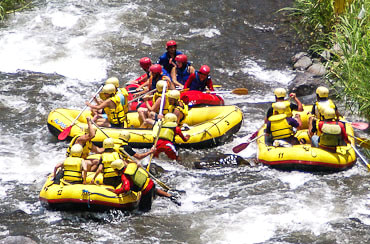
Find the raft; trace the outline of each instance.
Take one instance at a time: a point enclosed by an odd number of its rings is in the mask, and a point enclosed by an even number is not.
[[[345,123],[346,132],[347,132],[350,143],[336,148],[336,152],[332,152],[320,148],[312,147],[310,139],[308,136],[308,117],[307,113],[312,110],[312,106],[304,106],[304,112],[293,112],[293,114],[299,113],[301,115],[302,123],[302,130],[298,130],[295,135],[299,140],[304,139],[307,143],[298,145],[293,145],[292,147],[272,146],[266,144],[266,139],[264,135],[265,125],[258,131],[257,142],[258,147],[257,152],[257,158],[260,163],[277,169],[286,170],[298,170],[312,172],[318,171],[322,172],[329,171],[341,171],[350,168],[356,162],[356,155],[354,150],[351,146],[351,143],[354,147],[355,143],[353,138],[354,132],[350,123]]]
[[[113,188],[112,186],[102,185],[93,185],[71,184],[62,180],[54,182],[52,175],[49,175],[39,194],[39,199],[42,205],[48,209],[68,211],[74,210],[91,211],[106,211],[112,209],[126,210],[130,211],[138,208],[139,202],[141,198],[141,192],[134,192],[132,191],[128,193],[118,195],[105,189],[108,188]],[[92,175],[96,172],[88,172],[88,180]],[[102,176],[100,178],[102,182]]]
[[[175,136],[175,145],[187,148],[205,148],[214,147],[223,144],[231,138],[233,134],[239,131],[243,120],[243,116],[242,111],[236,106],[233,105],[229,106],[222,106],[200,107],[189,109],[188,115],[184,121],[188,126],[188,130],[182,132],[191,136],[187,142],[183,142],[179,136]],[[153,129],[143,129],[139,128],[138,112],[129,112],[127,115],[129,128],[109,128],[101,127],[106,134],[113,139],[118,138],[121,131],[128,131],[131,136],[129,143],[132,147],[141,148],[148,148],[153,146]],[[48,129],[53,135],[58,136],[64,129],[70,125],[80,112],[80,110],[58,108],[50,112],[47,121]],[[91,117],[91,111],[84,111],[72,128],[68,138],[71,139],[82,132],[87,126],[86,117]],[[96,135],[92,140],[96,145],[100,146],[102,141],[107,137],[98,129]]]
[[[199,91],[191,90],[193,91],[186,91],[181,93],[180,99],[190,106],[190,107],[203,106],[220,106],[224,105],[224,101],[222,97],[214,93],[207,93]]]

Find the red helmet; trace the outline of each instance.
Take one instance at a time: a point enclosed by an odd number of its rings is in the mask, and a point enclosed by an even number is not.
[[[150,72],[155,73],[160,73],[158,74],[162,73],[162,68],[160,64],[155,64],[151,66],[150,67]]]
[[[173,40],[171,40],[166,43],[166,48],[170,47],[171,46],[177,46],[176,42]]]
[[[207,65],[202,65],[199,70],[199,73],[203,73],[201,74],[208,75],[210,72],[210,67]]]
[[[183,63],[187,63],[187,56],[183,54],[179,54],[181,55],[177,55],[175,58],[175,61]]]
[[[140,59],[140,66],[144,69],[148,69],[152,64],[151,60],[149,59],[151,58],[145,57],[144,57]]]

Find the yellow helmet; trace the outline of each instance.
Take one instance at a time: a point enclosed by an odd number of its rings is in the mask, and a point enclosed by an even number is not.
[[[103,148],[108,149],[113,148],[114,146],[114,142],[112,138],[106,138],[105,140],[104,138],[103,144]]]
[[[165,116],[165,121],[168,122],[177,122],[177,116],[173,113],[167,113]]]
[[[166,86],[167,88],[167,82],[163,80],[159,80],[156,85],[156,88],[158,92],[162,92],[163,91],[163,87],[164,87]]]
[[[333,108],[329,107],[325,107],[323,113],[324,118],[327,119],[334,119],[336,115],[335,110]]]
[[[285,98],[287,91],[286,93],[286,89],[282,88],[276,88],[274,91],[274,95],[278,98]]]
[[[321,86],[316,89],[316,93],[320,98],[324,98],[328,97],[329,93],[329,92],[328,88]]]
[[[105,83],[105,85],[109,84],[113,84],[117,89],[119,86],[119,81],[117,77],[111,77],[107,79]]]
[[[113,161],[110,166],[111,166],[112,169],[116,169],[121,170],[125,165],[124,161],[122,159],[118,159],[114,161]]]
[[[122,139],[127,142],[130,140],[130,133],[127,131],[122,131],[119,136],[120,139]]]
[[[116,87],[112,84],[108,84],[104,85],[104,86],[102,90],[102,93],[113,94],[117,93],[116,92]]]
[[[80,157],[82,155],[83,149],[82,145],[78,144],[75,144],[71,147],[70,154],[73,157]]]
[[[170,90],[167,95],[169,97],[167,98],[172,98],[177,100],[180,99],[180,92],[177,90]]]
[[[279,113],[277,114],[283,114],[285,112],[286,108],[286,104],[283,102],[276,102],[275,104],[274,102],[273,109]]]

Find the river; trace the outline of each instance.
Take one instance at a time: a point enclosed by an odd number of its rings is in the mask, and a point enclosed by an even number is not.
[[[37,0],[32,9],[10,15],[8,20],[0,24],[0,201],[0,240],[8,236],[27,236],[39,243],[306,243],[366,243],[370,240],[369,173],[360,163],[346,171],[332,174],[317,174],[298,172],[282,172],[262,166],[252,167],[232,167],[208,170],[196,170],[191,163],[203,156],[218,153],[232,153],[232,148],[242,142],[261,125],[268,104],[252,105],[251,102],[273,101],[273,89],[280,86],[285,87],[296,76],[289,63],[289,58],[301,49],[294,39],[294,33],[278,10],[292,4],[292,0],[178,1],[169,0],[157,1],[146,0],[100,1],[53,1]],[[106,213],[63,212],[47,210],[40,205],[38,195],[46,177],[65,156],[66,142],[60,142],[48,132],[46,124],[47,115],[51,110],[59,107],[81,109],[103,80],[110,76],[117,76],[122,84],[142,74],[138,61],[141,57],[148,56],[155,62],[165,50],[165,42],[171,39],[177,40],[179,50],[184,52],[198,69],[202,64],[209,64],[214,84],[220,84],[224,90],[245,87],[249,89],[249,96],[225,95],[226,104],[238,105],[244,113],[244,122],[241,129],[230,142],[216,148],[201,150],[180,149],[180,155],[185,158],[180,165],[161,159],[155,161],[167,170],[160,179],[169,185],[186,191],[180,208],[166,199],[156,199],[149,213],[111,211]],[[256,155],[256,145],[252,144],[240,154],[247,159]]]

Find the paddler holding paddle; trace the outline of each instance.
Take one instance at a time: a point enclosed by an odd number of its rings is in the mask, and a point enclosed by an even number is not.
[[[202,65],[199,70],[194,73],[191,74],[185,83],[184,88],[185,89],[189,88],[191,90],[206,91],[207,87],[210,91],[214,91],[213,84],[210,76],[209,75],[210,71],[210,67],[207,65]]]

